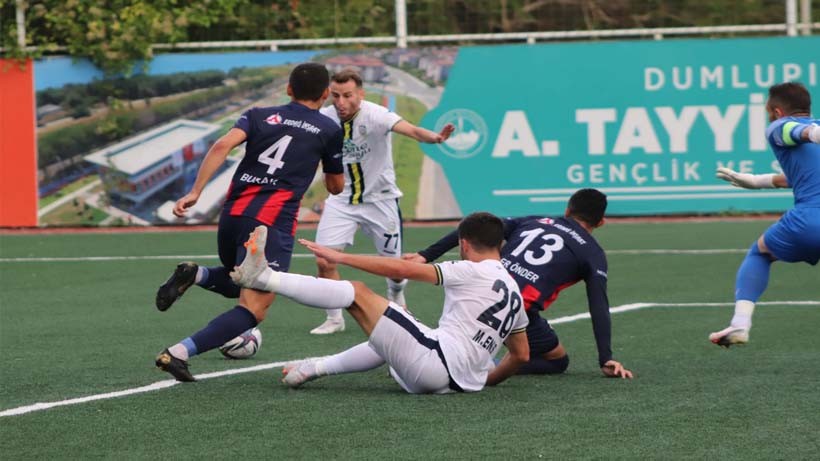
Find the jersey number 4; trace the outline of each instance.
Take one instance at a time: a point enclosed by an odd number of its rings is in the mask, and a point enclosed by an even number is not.
[[[502,293],[502,299],[483,312],[477,319],[479,321],[498,331],[500,339],[504,339],[510,332],[512,328],[515,315],[519,312],[522,305],[522,300],[517,292],[510,292],[506,284],[501,279],[494,281],[493,291]],[[510,309],[503,321],[494,315],[507,307],[508,305]]]
[[[560,235],[554,234],[541,235],[547,230],[541,228],[534,229],[521,232],[520,237],[524,239],[510,254],[516,257],[524,252],[524,260],[531,265],[543,265],[548,263],[552,260],[554,252],[560,251],[564,246],[564,240]],[[541,254],[537,256],[535,251],[529,250],[523,251],[539,236],[547,243],[540,245]]]
[[[282,159],[292,139],[291,135],[285,135],[278,140],[272,145],[258,156],[258,161],[263,164],[268,165],[267,174],[273,175],[276,170],[284,167],[285,163]]]

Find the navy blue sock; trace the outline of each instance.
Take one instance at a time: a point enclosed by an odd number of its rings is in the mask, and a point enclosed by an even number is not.
[[[530,361],[519,368],[517,374],[559,374],[564,372],[568,368],[569,362],[568,354],[558,359],[547,360],[540,356],[530,357]]]
[[[767,287],[772,260],[768,255],[764,254],[759,251],[757,242],[755,241],[747,253],[737,272],[736,285],[735,300],[745,300],[753,302],[757,302]]]
[[[232,309],[214,318],[206,327],[192,335],[190,338],[194,346],[193,350],[186,345],[189,351],[189,355],[194,355],[203,353],[209,350],[217,348],[247,330],[255,327],[258,323],[254,315],[244,307],[237,305]],[[186,344],[187,337],[182,343]]]
[[[201,267],[204,272],[202,280],[197,284],[208,290],[222,295],[227,298],[238,299],[240,292],[240,287],[234,283],[230,278],[228,269],[223,266],[216,267]]]

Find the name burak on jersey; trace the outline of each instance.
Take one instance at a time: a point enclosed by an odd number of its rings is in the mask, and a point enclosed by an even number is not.
[[[245,173],[246,174],[242,174],[239,180],[242,182],[255,184],[262,185],[275,185],[279,179],[273,179],[266,177],[262,178]]]

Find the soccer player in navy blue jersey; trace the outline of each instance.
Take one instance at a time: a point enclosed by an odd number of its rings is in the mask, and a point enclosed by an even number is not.
[[[631,378],[633,374],[614,359],[611,348],[611,324],[607,291],[607,263],[605,252],[591,234],[593,230],[603,225],[607,202],[606,195],[595,189],[581,189],[571,196],[564,216],[554,218],[538,216],[505,219],[505,244],[502,250],[502,262],[519,286],[529,320],[527,332],[531,353],[529,363],[519,368],[519,374],[555,374],[565,372],[569,363],[568,354],[550,325],[540,314],[556,300],[561,291],[583,280],[585,284],[592,324],[598,351],[598,363],[605,376]],[[431,262],[455,247],[452,232],[429,247],[406,259]]]
[[[238,305],[215,318],[203,329],[162,351],[156,358],[156,365],[180,381],[194,381],[186,363],[190,357],[218,347],[261,322],[274,298],[275,294],[237,287],[227,274],[245,257],[246,252],[257,252],[256,246],[244,247],[248,237],[260,223],[267,227],[267,238],[264,250],[270,266],[277,271],[287,271],[291,261],[299,202],[312,181],[320,161],[323,167],[325,186],[332,195],[343,191],[344,179],[341,154],[344,134],[338,125],[318,111],[329,95],[329,73],[322,64],[306,63],[296,66],[290,76],[287,91],[292,100],[288,105],[250,109],[241,116],[232,129],[212,146],[202,163],[192,190],[176,202],[173,213],[181,218],[196,203],[204,187],[224,162],[231,150],[245,142],[245,154],[233,177],[219,221],[218,236],[218,252],[222,266],[207,268],[191,263],[182,263],[157,293],[157,307],[163,312],[194,283],[230,298],[239,298]]]
[[[717,176],[736,186],[749,189],[774,188],[793,188],[794,207],[788,211],[760,237],[751,246],[739,268],[736,276],[735,311],[728,328],[709,334],[710,342],[725,347],[748,342],[755,304],[765,291],[768,283],[771,264],[777,260],[788,262],[805,262],[815,266],[820,260],[820,145],[820,120],[811,117],[811,95],[801,83],[788,82],[775,85],[770,88],[766,108],[771,123],[766,131],[767,139],[783,171],[781,174],[753,174],[739,173],[727,168],[718,168]]]
[[[556,374],[565,372],[569,363],[568,355],[551,326],[539,313],[552,304],[562,290],[582,280],[585,284],[598,352],[598,364],[605,376],[611,377],[632,378],[633,373],[613,358],[611,347],[611,325],[607,292],[607,261],[604,251],[590,233],[603,224],[607,201],[605,194],[595,189],[581,189],[571,196],[564,216],[555,218],[536,216],[504,219],[504,237],[506,242],[501,251],[501,261],[520,289],[529,322],[526,332],[530,350],[529,362],[518,368],[518,374]],[[383,362],[367,344],[363,343],[335,355],[288,364],[285,368],[286,382],[293,387],[322,376],[364,371],[380,366]],[[417,253],[405,255],[403,259],[417,262],[431,262],[458,245],[458,233],[454,231],[424,250]]]

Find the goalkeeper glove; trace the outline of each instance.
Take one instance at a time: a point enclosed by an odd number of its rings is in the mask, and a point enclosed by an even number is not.
[[[809,132],[808,133],[808,137],[811,142],[815,143],[820,144],[820,126],[816,125],[813,125],[808,128]]]
[[[720,167],[716,173],[717,177],[728,182],[737,187],[749,189],[767,189],[776,187],[773,183],[774,174],[767,174],[757,175],[737,172],[725,167]]]

